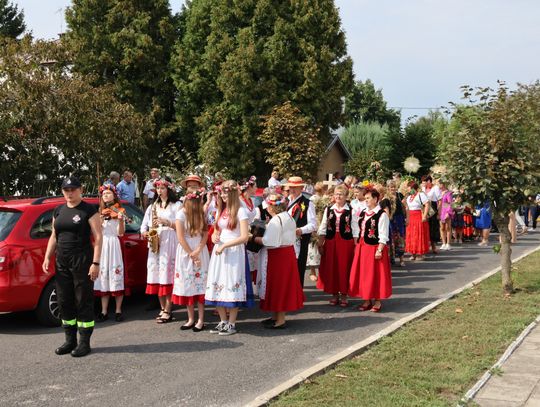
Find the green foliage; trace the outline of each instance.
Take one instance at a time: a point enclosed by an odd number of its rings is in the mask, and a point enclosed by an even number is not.
[[[381,89],[376,90],[372,80],[368,79],[364,82],[360,81],[355,82],[354,86],[347,96],[345,103],[345,114],[348,123],[369,122],[375,122],[384,125],[386,124],[393,131],[399,131],[401,117],[400,112],[388,108],[387,103],[384,99]]]
[[[83,75],[69,73],[62,61],[69,61],[69,56],[61,44],[38,41],[34,43],[28,35],[20,41],[5,41],[0,49],[0,70],[4,78],[0,83],[0,142],[2,146],[0,153],[0,193],[9,195],[17,193],[27,194],[33,192],[36,184],[43,183],[51,186],[47,193],[54,192],[57,181],[73,172],[87,179],[96,175],[98,168],[103,172],[128,168],[137,169],[143,166],[148,155],[147,145],[151,144],[153,129],[148,117],[135,112],[131,105],[118,102],[110,85],[94,88]]]
[[[371,164],[376,160],[379,164],[379,173],[382,178],[385,174],[383,167],[386,167],[389,159],[389,155],[391,151],[390,132],[389,128],[387,124],[381,125],[375,122],[359,122],[348,125],[340,137],[344,144],[351,153],[352,157],[350,161],[346,164],[346,173],[350,174],[354,174],[362,178],[367,178]]]
[[[170,77],[169,62],[176,35],[175,22],[167,0],[74,0],[66,12],[66,20],[68,24],[65,40],[73,52],[73,70],[84,75],[92,75],[94,85],[112,84],[116,95],[122,102],[129,102],[140,112],[151,115],[154,122],[161,128],[173,119],[174,88]]]
[[[12,3],[8,3],[8,0],[0,0],[0,37],[16,38],[23,34],[26,28],[24,20],[24,15],[23,10],[19,11],[17,6]]]
[[[406,158],[412,155],[419,159],[421,167],[420,173],[427,174],[435,162],[436,154],[438,146],[435,134],[437,129],[445,123],[445,120],[441,114],[431,112],[429,115],[421,117],[416,121],[408,123],[402,133],[396,134],[391,134],[391,138],[392,150],[390,154],[389,165],[392,170],[404,171],[403,164]]]
[[[305,179],[315,176],[317,172],[322,154],[324,150],[323,145],[318,136],[319,130],[310,126],[310,120],[302,115],[300,110],[287,101],[282,105],[274,108],[271,114],[264,118],[263,130],[259,138],[264,148],[266,160],[272,167],[282,174],[288,173],[301,176]]]
[[[341,99],[352,84],[352,62],[346,53],[346,45],[337,10],[332,0],[291,1],[265,0],[195,0],[187,4],[182,25],[185,34],[177,45],[173,60],[175,85],[178,91],[176,110],[181,143],[199,155],[208,167],[226,166],[235,177],[256,171],[259,175],[269,170],[262,159],[262,147],[256,140],[261,131],[261,117],[269,114],[273,108],[289,100],[300,109],[314,127],[321,127],[320,140],[326,142],[331,128],[335,128],[342,122]]]
[[[540,81],[530,85],[520,85],[512,92],[501,82],[498,89],[463,87],[464,97],[472,104],[466,105],[455,105],[452,120],[446,131],[441,158],[447,167],[449,175],[458,186],[464,190],[465,195],[478,202],[482,202],[488,199],[495,203],[494,211],[496,215],[504,216],[524,202],[526,194],[534,185],[540,175],[540,145],[537,140],[540,129]]]

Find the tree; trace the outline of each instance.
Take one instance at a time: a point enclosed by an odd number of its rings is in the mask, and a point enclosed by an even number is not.
[[[17,6],[11,3],[8,3],[8,0],[0,0],[0,37],[5,37],[16,38],[23,34],[26,28],[24,20],[24,14],[23,10],[19,11]]]
[[[422,116],[415,121],[409,123],[405,126],[404,131],[397,134],[394,133],[390,134],[390,141],[392,146],[392,150],[389,155],[389,168],[396,171],[403,171],[403,163],[407,157],[414,155],[420,162],[421,168],[420,172],[427,173],[431,167],[435,162],[437,147],[435,134],[437,129],[445,120],[440,113],[431,113],[426,116]]]
[[[113,85],[116,95],[121,101],[130,103],[141,113],[150,114],[160,130],[172,121],[174,112],[174,90],[169,68],[170,57],[177,34],[174,19],[167,0],[74,0],[66,12],[66,20],[68,24],[65,40],[73,52],[73,71],[94,77],[92,83],[97,86],[108,84]]]
[[[366,177],[372,162],[377,161],[383,168],[387,167],[390,151],[391,153],[390,132],[387,124],[381,125],[375,122],[360,122],[351,124],[345,128],[344,132],[340,136],[342,141],[352,155],[351,159],[346,165],[346,172],[362,177]],[[381,173],[381,176],[385,174]]]
[[[266,161],[281,174],[293,174],[308,178],[315,176],[319,167],[320,159],[324,151],[323,145],[318,136],[319,129],[310,126],[310,120],[302,115],[299,109],[293,106],[289,100],[283,104],[274,108],[271,113],[264,118],[263,130],[259,138],[264,148]]]
[[[394,132],[399,131],[401,118],[400,112],[388,108],[387,103],[384,99],[381,89],[376,89],[372,81],[368,78],[365,82],[359,81],[355,82],[345,101],[345,114],[348,123],[369,122],[379,123],[381,125],[386,125]]]
[[[238,177],[254,171],[261,175],[269,169],[260,158],[263,150],[257,139],[262,130],[261,117],[269,114],[274,107],[290,101],[307,117],[313,127],[320,127],[319,137],[324,144],[328,140],[331,127],[336,129],[342,121],[342,98],[352,84],[352,62],[346,53],[345,35],[342,31],[338,12],[332,0],[287,1],[269,0],[194,0],[186,8],[184,37],[177,45],[174,61],[174,81],[178,91],[176,110],[181,142],[198,153],[208,167],[227,166],[232,175]]]
[[[0,84],[0,177],[0,193],[10,195],[17,193],[26,194],[35,193],[37,184],[46,186],[38,193],[45,194],[57,191],[57,180],[74,173],[88,180],[95,178],[99,170],[104,171],[113,169],[142,168],[148,155],[147,145],[151,144],[153,129],[147,116],[135,112],[132,106],[118,101],[111,85],[93,87],[85,76],[69,73],[62,61],[70,60],[61,44],[38,41],[34,43],[28,36],[19,41],[5,41],[0,48],[0,70],[2,77]]]
[[[511,257],[510,234],[507,226],[509,222],[509,214],[525,201],[525,197],[540,175],[540,145],[537,140],[540,129],[540,81],[530,85],[518,85],[516,90],[510,91],[503,82],[499,82],[499,89],[463,87],[464,99],[470,101],[468,105],[453,105],[453,114],[451,123],[447,128],[441,153],[441,159],[447,168],[448,175],[464,193],[467,197],[479,203],[490,201],[493,213],[493,218],[499,229],[501,240],[500,254],[501,261],[502,286],[505,293],[510,294],[513,290],[513,282],[511,276]]]

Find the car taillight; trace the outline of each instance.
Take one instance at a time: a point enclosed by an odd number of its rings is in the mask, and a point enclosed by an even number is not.
[[[19,260],[23,251],[23,247],[13,246],[8,246],[0,249],[0,272],[8,271],[14,267]]]

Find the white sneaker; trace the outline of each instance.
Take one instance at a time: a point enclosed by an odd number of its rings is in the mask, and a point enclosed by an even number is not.
[[[447,250],[447,246],[446,244],[442,244],[444,245],[440,246],[439,250],[443,251]]]
[[[446,248],[445,250],[448,251],[452,250],[452,248],[449,243],[448,245],[447,243]]]
[[[530,232],[534,231],[536,230],[531,227],[530,226],[527,230]]]
[[[221,322],[217,324],[217,326],[209,331],[209,333],[214,334],[219,334],[225,329],[228,324],[229,326],[228,322],[222,321]]]
[[[236,334],[237,332],[235,328],[235,325],[233,325],[229,323],[227,323],[223,329],[217,334],[221,336],[226,336]]]

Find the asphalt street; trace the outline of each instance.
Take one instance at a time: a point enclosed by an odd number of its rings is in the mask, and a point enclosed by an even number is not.
[[[286,330],[274,331],[264,329],[259,321],[268,316],[257,309],[242,311],[239,316],[237,335],[227,337],[211,335],[207,330],[199,333],[178,330],[186,315],[180,308],[174,313],[179,322],[162,325],[154,323],[155,311],[145,311],[144,297],[132,297],[125,306],[126,321],[119,323],[108,321],[97,326],[92,339],[93,353],[78,360],[69,356],[56,356],[53,351],[64,340],[60,328],[40,327],[31,314],[0,314],[0,356],[1,360],[0,405],[59,406],[81,403],[87,406],[113,405],[118,406],[240,406],[316,363],[379,331],[399,319],[416,311],[445,294],[459,288],[497,266],[500,258],[489,248],[480,248],[473,243],[467,243],[422,262],[410,263],[403,269],[396,267],[393,272],[394,296],[383,303],[383,313],[357,312],[358,299],[345,309],[328,305],[329,296],[316,290],[311,282],[306,283],[307,301],[303,310],[289,316],[289,326]],[[513,258],[540,245],[540,232],[520,237],[519,243],[513,246]],[[218,320],[207,311],[208,329]]]

